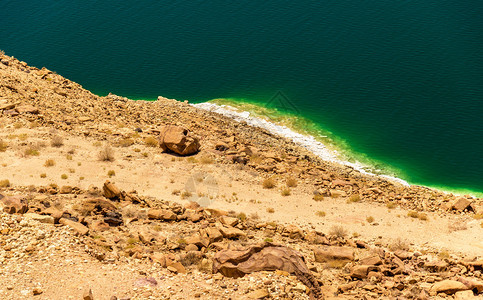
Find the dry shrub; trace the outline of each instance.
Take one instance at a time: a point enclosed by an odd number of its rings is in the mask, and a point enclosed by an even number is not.
[[[389,249],[392,251],[401,250],[405,250],[405,251],[409,250],[409,246],[407,242],[404,240],[400,238],[398,238],[395,240],[389,245]]]
[[[39,150],[34,147],[29,147],[25,149],[24,154],[26,156],[38,156],[40,155]]]
[[[274,213],[275,212],[274,208],[267,208],[267,212],[270,213]]]
[[[128,147],[134,144],[135,143],[133,139],[127,138],[123,139],[121,139],[117,144],[117,146],[122,147]]]
[[[352,195],[351,195],[348,200],[347,202],[349,203],[353,203],[358,202],[361,200],[360,196],[356,194]]]
[[[329,234],[338,238],[345,238],[347,236],[347,232],[342,226],[338,225],[334,226],[333,226],[330,231]]]
[[[292,177],[288,177],[290,178],[287,178],[286,182],[286,186],[289,187],[296,187],[298,184],[296,179]]]
[[[184,191],[181,195],[182,200],[183,199],[186,199],[192,196],[192,193],[188,191]]]
[[[327,214],[323,211],[318,211],[317,210],[316,215],[320,217],[325,217],[326,215]]]
[[[200,263],[202,256],[198,254],[200,253],[194,252],[188,252],[187,254],[182,257],[180,261],[182,265],[186,267],[196,264]]]
[[[287,196],[291,195],[291,190],[288,188],[283,189],[281,191],[281,195],[283,196]]]
[[[7,142],[6,142],[1,139],[0,140],[0,152],[5,152],[7,150],[8,146]]]
[[[313,200],[314,200],[318,202],[324,200],[324,196],[320,194],[317,194],[313,196]]]
[[[9,187],[11,186],[10,181],[7,179],[3,180],[0,180],[0,188],[4,188]]]
[[[374,222],[374,218],[371,216],[370,216],[366,218],[367,222],[369,223],[373,223]]]
[[[274,179],[272,178],[266,178],[268,179],[264,179],[262,183],[263,188],[267,189],[271,189],[275,187],[276,185],[276,183]]]
[[[51,140],[51,146],[54,147],[60,147],[64,145],[64,142],[62,137],[58,135],[54,135]]]
[[[114,156],[114,152],[111,147],[110,148],[107,144],[98,154],[98,157],[100,161],[107,161],[111,162],[115,160]]]
[[[45,167],[51,167],[55,165],[57,163],[52,159],[48,159],[44,164]]]
[[[151,136],[150,136],[144,139],[144,141],[145,145],[151,147],[157,147],[158,145],[158,140],[155,138]]]
[[[387,206],[388,209],[394,209],[397,205],[396,203],[392,202],[388,202],[386,206]]]

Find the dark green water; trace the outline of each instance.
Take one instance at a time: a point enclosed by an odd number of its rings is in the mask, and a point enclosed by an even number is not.
[[[7,53],[38,67],[45,66],[79,83],[93,92],[103,95],[109,92],[138,99],[155,99],[158,95],[197,102],[218,98],[230,98],[274,106],[272,99],[279,92],[285,97],[281,109],[311,120],[359,158],[383,164],[411,183],[478,192],[483,192],[483,1],[418,0],[408,1],[193,1],[176,1],[168,4],[163,1],[19,1],[1,0],[0,5],[0,48]]]

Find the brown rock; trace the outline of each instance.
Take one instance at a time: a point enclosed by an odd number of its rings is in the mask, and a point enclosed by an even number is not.
[[[449,264],[443,261],[435,261],[433,262],[427,262],[424,264],[424,268],[430,271],[435,272],[441,272],[445,271]]]
[[[246,297],[249,299],[264,299],[268,297],[270,295],[267,289],[259,289],[254,291],[253,291],[247,294]]]
[[[168,221],[176,220],[177,219],[176,214],[171,211],[172,210],[160,209],[150,209],[148,212],[148,218],[150,219],[154,219]]]
[[[320,247],[314,248],[314,254],[316,263],[317,262],[326,262],[332,260],[354,260],[354,250],[350,248],[346,247],[330,246],[326,246],[324,247]]]
[[[218,228],[222,234],[224,238],[232,239],[237,238],[244,237],[247,235],[242,230],[232,227],[227,227],[221,226]]]
[[[329,245],[330,242],[323,234],[316,231],[310,231],[305,235],[304,239],[308,242],[312,244],[318,244]]]
[[[454,295],[454,299],[457,300],[464,300],[477,299],[477,298],[472,291],[468,290],[466,291],[460,291],[455,293]]]
[[[353,278],[362,279],[364,279],[368,277],[369,272],[377,272],[379,271],[379,267],[368,265],[357,265],[352,268],[350,276]]]
[[[200,148],[200,144],[198,138],[189,135],[189,131],[181,127],[172,125],[163,126],[160,130],[160,138],[159,136],[160,147],[165,151],[171,151],[176,153],[180,155],[190,155],[198,152]]]
[[[253,272],[282,270],[295,275],[300,281],[310,288],[316,297],[320,297],[321,293],[318,281],[312,276],[311,272],[308,268],[302,255],[298,252],[289,248],[268,243],[234,249],[223,250],[216,253],[213,260],[213,273],[219,272],[228,277],[238,278]]]
[[[223,238],[223,236],[221,232],[216,228],[212,227],[208,227],[208,228],[199,230],[202,237],[206,237],[209,239],[210,243],[221,241]]]
[[[239,220],[238,218],[230,217],[227,216],[223,216],[219,218],[221,223],[230,227],[232,227],[238,224]]]
[[[85,290],[83,294],[83,300],[94,300],[93,293],[92,295],[92,290],[90,289],[86,290]]]
[[[116,211],[117,209],[113,202],[109,200],[101,198],[90,198],[92,199],[87,199],[82,202],[81,205],[81,211],[85,214],[89,212],[93,212],[95,214],[108,213],[106,212],[112,211]]]
[[[445,293],[451,295],[459,291],[469,290],[468,289],[468,287],[462,283],[458,281],[450,280],[444,280],[434,284],[431,288],[431,291],[438,293]]]
[[[23,214],[27,212],[28,208],[28,203],[26,198],[22,196],[8,196],[1,198],[0,202],[2,202],[4,206],[3,210],[8,213],[12,214],[16,213]]]
[[[81,235],[85,235],[88,233],[89,229],[85,226],[78,222],[73,221],[68,219],[62,218],[59,221],[59,223],[70,227],[75,231]]]
[[[39,110],[33,106],[31,105],[26,104],[24,105],[19,106],[15,109],[18,113],[23,114],[21,113],[38,114],[39,112]]]
[[[61,194],[68,194],[72,193],[73,189],[71,186],[62,186],[59,192]]]
[[[34,220],[38,221],[38,222],[50,224],[54,224],[55,221],[53,217],[48,215],[41,215],[34,213],[27,213],[23,215],[25,216],[24,217]]]
[[[451,208],[458,211],[462,211],[466,209],[471,205],[471,201],[463,197],[459,197],[461,198],[457,198],[451,205]]]
[[[199,250],[197,246],[193,244],[188,244],[185,248],[186,251],[197,251]]]
[[[365,265],[378,265],[382,264],[382,261],[379,255],[375,255],[364,258],[359,261],[360,264]]]
[[[179,262],[172,262],[168,264],[167,268],[171,271],[175,273],[187,273],[187,272],[184,266]]]
[[[459,276],[458,281],[461,282],[467,286],[470,290],[474,291],[478,294],[483,293],[483,282],[479,281],[478,281],[475,279],[460,277]]]
[[[304,235],[302,230],[298,227],[294,225],[290,224],[284,228],[284,232],[281,234],[284,235],[291,237],[289,238],[298,239],[303,238]]]
[[[208,247],[210,245],[210,241],[209,238],[205,237],[202,237],[199,233],[195,233],[195,234],[189,237],[185,238],[186,243],[195,245],[200,248],[204,247]]]
[[[104,183],[103,188],[103,194],[106,198],[111,199],[119,199],[121,195],[121,191],[113,184],[108,180]]]

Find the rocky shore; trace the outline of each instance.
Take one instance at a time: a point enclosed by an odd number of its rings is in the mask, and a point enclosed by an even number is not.
[[[327,162],[287,139],[179,101],[159,97],[157,101],[135,101],[111,94],[105,97],[96,96],[75,83],[44,68],[38,69],[7,55],[0,55],[0,229],[0,295],[5,299],[211,299],[471,299],[483,296],[483,201],[469,196],[458,196],[419,186],[406,186],[379,177],[366,175],[349,167]]]

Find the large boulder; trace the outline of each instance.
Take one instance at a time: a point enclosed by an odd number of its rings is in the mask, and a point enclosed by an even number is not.
[[[180,155],[190,155],[198,152],[200,148],[200,144],[198,138],[190,135],[188,130],[184,128],[178,126],[172,125],[163,126],[160,130],[160,138],[159,136],[160,147],[165,151],[169,151],[174,152]]]
[[[19,196],[0,196],[0,200],[3,204],[3,210],[8,213],[12,214],[17,213],[22,214],[26,213],[28,209],[28,205],[27,200],[25,197]]]
[[[223,250],[216,253],[213,260],[213,272],[216,273],[218,272],[228,277],[237,278],[253,272],[266,271],[273,271],[278,270],[285,271],[296,276],[301,281],[314,293],[316,297],[320,297],[321,293],[319,283],[313,276],[305,263],[304,257],[298,252],[290,248],[269,243],[262,243],[264,244],[250,246],[234,249]]]

